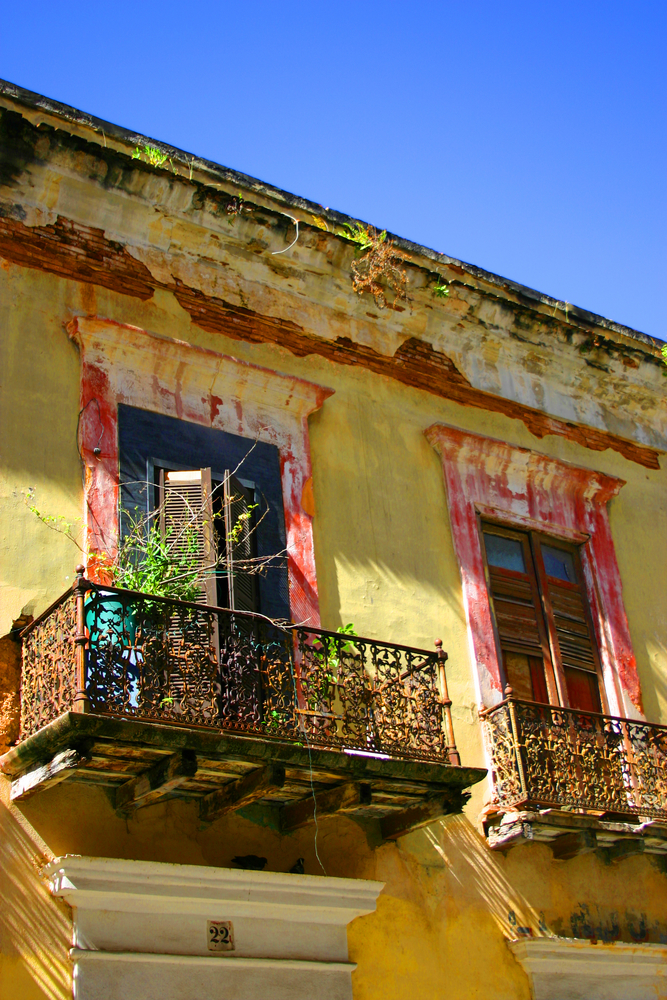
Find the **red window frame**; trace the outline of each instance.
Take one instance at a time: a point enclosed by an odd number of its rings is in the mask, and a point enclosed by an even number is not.
[[[479,517],[577,546],[584,589],[598,651],[606,708],[615,715],[643,719],[641,691],[622,595],[622,587],[606,505],[624,486],[624,480],[555,459],[545,454],[441,424],[434,424],[425,431],[426,437],[441,457],[454,544],[459,563],[470,650],[480,705],[489,708],[503,699],[504,684],[488,591],[479,525]]]

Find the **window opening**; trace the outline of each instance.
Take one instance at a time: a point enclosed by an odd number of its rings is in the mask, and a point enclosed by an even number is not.
[[[236,568],[251,568],[251,580],[236,579],[238,592],[246,582],[245,600],[235,594],[235,608],[255,610],[273,619],[289,619],[291,615],[286,529],[280,456],[277,446],[137,408],[118,404],[119,471],[121,484],[120,505],[120,530],[122,536],[132,520],[145,514],[151,524],[160,506],[160,472],[185,472],[211,468],[211,496],[214,509],[213,526],[216,549],[221,561],[215,576],[215,592],[207,600],[221,607],[229,607],[227,576],[224,564],[226,558],[223,504],[220,500],[226,470],[231,470],[243,490],[235,488],[235,494],[243,492],[250,506],[259,505],[251,511],[251,531],[239,540],[239,551],[235,553]]]
[[[599,712],[603,710],[604,700],[599,657],[583,588],[579,556],[575,546],[560,545],[536,532],[520,531],[482,522],[483,548],[486,560],[487,580],[500,656],[506,679],[517,698]]]

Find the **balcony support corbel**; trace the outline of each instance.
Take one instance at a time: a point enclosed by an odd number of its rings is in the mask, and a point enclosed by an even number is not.
[[[555,838],[550,844],[554,858],[558,860],[569,860],[582,854],[594,852],[598,847],[595,831],[588,829],[563,834]]]
[[[118,813],[126,815],[134,809],[152,804],[178,788],[184,783],[195,776],[197,769],[197,758],[194,751],[183,750],[158,762],[147,771],[117,787],[115,806]]]
[[[645,843],[643,839],[628,837],[615,842],[612,846],[600,849],[600,853],[607,862],[619,862],[625,858],[645,853]]]
[[[291,832],[315,820],[315,808],[317,817],[339,813],[354,812],[359,808],[371,804],[371,785],[354,781],[323,790],[286,806],[281,810],[281,832]]]
[[[449,795],[436,795],[399,812],[389,814],[381,820],[381,832],[383,840],[394,840],[438,820],[452,812],[460,812],[463,804],[469,796],[456,795],[456,804]]]
[[[272,764],[264,767],[257,768],[238,780],[230,782],[221,788],[207,794],[200,802],[200,819],[204,822],[210,823],[224,815],[247,806],[264,797],[269,793],[281,789],[285,782],[285,768],[281,765]]]
[[[10,798],[12,802],[24,801],[35,793],[50,787],[70,777],[75,770],[91,759],[87,747],[82,747],[77,750],[71,749],[64,750],[53,757],[50,761],[31,770],[22,775],[11,783]]]

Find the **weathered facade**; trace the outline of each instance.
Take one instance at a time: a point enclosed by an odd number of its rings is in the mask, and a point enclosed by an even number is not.
[[[2,596],[0,634],[1,839],[0,996],[15,999],[79,997],[352,997],[356,1000],[667,997],[667,761],[666,490],[667,411],[659,345],[654,339],[427,249],[375,232],[337,213],[3,83],[0,87],[0,348],[2,352]],[[269,500],[258,544],[280,538],[283,574],[260,579],[240,669],[238,628],[227,612],[168,605],[157,631],[155,604],[123,595],[124,634],[101,653],[89,596],[117,545],[124,493],[138,478],[158,487],[157,470],[233,470],[241,453],[240,475]],[[263,871],[230,867],[234,856],[267,858]],[[355,639],[328,631],[352,622]]]

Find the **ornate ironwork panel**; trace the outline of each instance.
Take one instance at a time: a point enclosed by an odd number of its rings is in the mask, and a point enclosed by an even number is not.
[[[486,713],[485,720],[497,799],[502,806],[528,805],[581,808],[614,813],[660,817],[667,817],[667,727],[564,708],[511,700]]]
[[[91,712],[253,733],[324,747],[439,761],[447,760],[437,654],[354,636],[274,623],[262,616],[229,611],[110,588],[92,588],[85,598],[85,691]],[[26,639],[26,658],[30,666],[25,711],[30,733],[72,707],[75,692],[74,645],[76,622],[74,599],[70,597],[53,614],[37,625]]]
[[[71,710],[76,691],[75,652],[76,616],[76,605],[74,596],[69,592],[41,618],[32,625],[23,640],[23,658],[21,684],[21,740],[26,738],[64,713]]]

